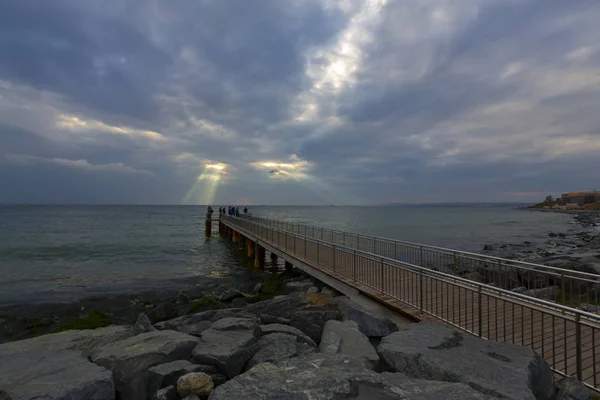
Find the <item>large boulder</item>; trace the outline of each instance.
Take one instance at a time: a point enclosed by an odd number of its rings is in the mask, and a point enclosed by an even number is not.
[[[309,337],[304,333],[298,329],[294,327],[282,324],[276,323],[265,325],[260,325],[260,329],[263,335],[266,335],[274,333],[283,333],[289,335],[295,336],[298,342],[304,343],[314,347],[316,347],[316,343]]]
[[[304,280],[302,281],[297,281],[287,282],[284,286],[282,290],[283,294],[289,294],[295,292],[304,292],[309,291],[307,290],[313,286],[313,285],[312,281],[308,280]]]
[[[111,343],[134,336],[133,330],[131,326],[111,326],[90,330],[74,330],[53,334],[44,335],[34,338],[0,344],[0,357],[4,355],[32,352],[40,352],[62,350],[79,350],[88,355],[96,349]]]
[[[109,344],[98,349],[91,354],[91,361],[112,371],[117,391],[121,398],[132,399],[145,399],[147,395],[148,374],[146,372],[148,368],[156,365],[178,360],[189,358],[192,350],[199,342],[198,338],[175,331],[156,331],[138,335],[134,337]]]
[[[348,320],[355,321],[358,325],[358,329],[365,335],[369,337],[383,337],[399,330],[396,324],[388,318],[379,315],[352,301],[347,297],[338,297],[336,301],[344,320]]]
[[[193,324],[186,325],[178,327],[178,331],[191,335],[200,337],[203,332],[208,329],[212,326],[212,322],[208,321],[200,321],[200,322]]]
[[[565,378],[561,383],[559,391],[557,395],[556,400],[590,400],[591,398],[590,390],[581,382],[574,378],[570,377],[571,378]]]
[[[337,353],[356,357],[364,360],[369,368],[377,370],[379,366],[380,359],[375,349],[369,341],[367,337],[358,330],[357,322],[351,321],[343,321],[330,320],[326,322],[319,347],[319,350],[324,353]]]
[[[211,329],[216,330],[223,331],[242,330],[255,331],[258,327],[258,323],[256,319],[246,318],[228,317],[230,318],[223,318],[211,324]]]
[[[178,310],[176,305],[172,303],[162,303],[159,304],[149,312],[148,316],[151,321],[156,322],[172,319],[178,316],[179,314]]]
[[[262,363],[213,390],[208,400],[251,399],[276,400],[280,399],[297,400],[315,399],[322,400],[334,400],[348,398],[382,400],[405,399],[458,399],[463,400],[492,399],[464,385],[457,383],[446,383],[412,380],[409,385],[398,376],[401,374],[378,374],[365,367],[362,360],[339,354],[312,353],[308,355],[292,358],[275,363]]]
[[[179,396],[178,396],[176,387],[174,385],[170,385],[157,391],[155,394],[151,394],[151,400],[178,400]]]
[[[83,400],[115,400],[115,390],[111,372],[104,368],[91,363],[83,355],[81,351],[74,350],[40,351],[33,351],[0,356],[0,399],[60,399]]]
[[[559,293],[561,289],[557,286],[548,286],[548,287],[533,289],[523,292],[523,294],[529,296],[534,297],[545,300],[555,300]]]
[[[325,323],[329,320],[340,318],[340,313],[336,310],[302,310],[293,313],[290,324],[303,332],[312,339],[315,343],[319,343],[321,339],[322,333]]]
[[[245,369],[249,369],[258,364],[265,362],[277,362],[281,360],[301,355],[307,354],[312,352],[316,352],[316,348],[307,344],[298,342],[297,337],[295,336],[282,333],[271,333],[260,338],[257,344],[259,349],[248,362]]]
[[[239,374],[245,365],[258,349],[257,344],[257,337],[260,332],[258,328],[234,330],[225,329],[221,330],[212,328],[203,332],[200,341],[194,349],[192,355],[194,361],[200,364],[212,365],[218,368],[222,373],[231,378]]]
[[[555,389],[553,373],[545,360],[531,349],[515,345],[484,340],[467,334],[458,332],[441,325],[430,323],[419,323],[383,338],[377,349],[380,356],[391,371],[404,373],[412,377],[452,382],[462,382],[488,395],[513,399],[527,399],[548,400],[553,398]]]
[[[297,294],[289,294],[291,295],[278,296],[272,299],[266,300],[251,304],[246,307],[247,312],[255,314],[266,314],[283,318],[291,318],[293,314],[296,310],[306,308],[309,303],[308,299]]]

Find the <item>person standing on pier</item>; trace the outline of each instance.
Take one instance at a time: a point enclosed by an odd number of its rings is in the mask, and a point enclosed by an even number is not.
[[[243,211],[245,215],[246,214],[248,213],[248,208],[246,207],[245,206]]]

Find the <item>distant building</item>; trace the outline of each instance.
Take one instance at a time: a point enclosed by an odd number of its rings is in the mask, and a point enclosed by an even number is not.
[[[572,192],[561,194],[561,196],[558,200],[558,203],[562,205],[577,205],[582,206],[589,203],[600,202],[600,191],[584,191],[580,192]]]

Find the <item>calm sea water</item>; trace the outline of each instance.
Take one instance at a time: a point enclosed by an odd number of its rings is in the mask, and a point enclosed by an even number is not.
[[[169,285],[182,279],[243,273],[248,266],[247,259],[216,234],[209,238],[204,235],[203,219],[205,207],[181,206],[0,206],[0,304],[35,301],[51,301],[62,298],[126,290],[130,291]],[[478,251],[485,243],[517,243],[527,240],[543,240],[550,231],[565,231],[572,225],[572,218],[567,215],[518,211],[508,206],[406,206],[402,207],[251,207],[250,212],[257,215],[355,232],[473,251]]]

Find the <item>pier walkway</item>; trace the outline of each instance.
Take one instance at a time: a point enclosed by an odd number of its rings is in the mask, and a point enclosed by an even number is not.
[[[600,315],[584,311],[572,305],[584,301],[597,304],[600,281],[596,281],[596,275],[406,242],[248,216],[240,218],[220,216],[220,228],[236,235],[238,241],[244,240],[256,255],[264,258],[265,249],[278,254],[289,264],[310,266],[317,278],[321,275],[332,281],[348,285],[389,307],[410,316],[416,320],[429,320],[443,323],[483,338],[531,347],[546,359],[555,372],[564,376],[575,376],[596,391],[600,391],[600,367],[596,343],[600,343]]]

